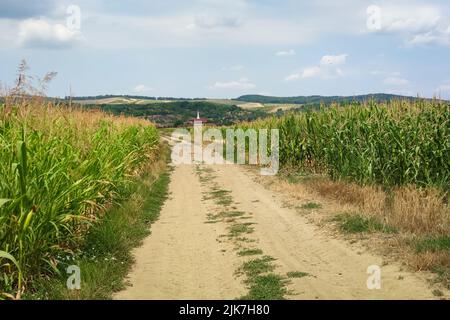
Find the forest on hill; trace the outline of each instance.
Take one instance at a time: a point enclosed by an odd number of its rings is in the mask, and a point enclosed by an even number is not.
[[[196,116],[198,111],[201,117],[208,119],[208,123],[218,125],[230,125],[242,121],[251,121],[267,116],[266,112],[259,110],[245,110],[235,105],[231,105],[221,104],[203,101],[174,101],[172,102],[167,102],[143,104],[99,104],[85,105],[84,108],[91,109],[98,109],[114,115],[124,115],[144,118],[153,122],[159,127],[175,127],[184,126],[188,121]]]
[[[301,104],[308,105],[325,103],[323,104],[358,102],[362,102],[370,100],[374,100],[379,103],[382,102],[388,102],[394,100],[408,100],[412,101],[418,99],[413,97],[381,93],[379,94],[370,94],[350,96],[323,96],[319,95],[305,96],[285,97],[281,97],[258,95],[244,95],[237,98],[236,100],[246,102],[278,104]]]

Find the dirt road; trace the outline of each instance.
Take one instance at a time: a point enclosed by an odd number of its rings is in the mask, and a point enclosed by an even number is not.
[[[232,299],[245,293],[245,288],[241,282],[235,279],[234,272],[239,264],[230,244],[225,242],[219,244],[218,239],[220,234],[224,233],[224,226],[217,224],[213,225],[205,223],[208,210],[207,206],[202,200],[202,192],[199,179],[194,170],[195,166],[181,165],[176,167],[173,173],[169,187],[169,198],[161,211],[159,220],[152,225],[151,229],[152,233],[144,242],[143,246],[135,250],[136,265],[129,276],[132,286],[117,295],[117,299]]]
[[[275,259],[276,273],[282,275],[292,272],[305,272],[307,276],[291,279],[287,285],[289,293],[285,298],[292,299],[427,299],[434,298],[426,278],[427,274],[402,271],[402,267],[395,263],[386,264],[382,258],[369,252],[362,247],[332,236],[284,203],[285,194],[272,191],[255,181],[255,173],[237,165],[200,166],[209,169],[210,179],[203,179],[195,165],[180,165],[175,167],[169,188],[170,196],[164,206],[159,219],[151,228],[152,232],[141,247],[135,250],[136,263],[129,277],[130,287],[116,295],[116,299],[234,299],[246,294],[247,290],[243,277],[236,274],[245,259],[236,254],[242,247],[225,236],[230,227],[225,223],[208,223],[208,217],[222,210],[213,199],[207,197],[213,184],[220,190],[227,190],[232,201],[227,209],[247,213],[247,221],[253,222],[254,232],[245,236],[253,242],[245,244],[261,250]],[[367,289],[368,266],[379,266],[381,271],[381,289]]]

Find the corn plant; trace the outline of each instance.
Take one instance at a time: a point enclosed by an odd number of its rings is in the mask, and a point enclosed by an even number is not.
[[[304,170],[327,174],[336,179],[349,179],[363,184],[376,183],[388,186],[412,184],[420,186],[436,186],[448,192],[450,179],[450,106],[447,102],[418,100],[414,102],[406,101],[395,101],[385,104],[378,104],[374,102],[344,106],[335,105],[329,108],[322,108],[318,111],[310,111],[303,113],[292,113],[281,118],[273,118],[238,125],[244,128],[280,128],[280,165],[295,167]]]
[[[158,135],[154,126],[144,121],[119,117],[115,118],[98,112],[87,112],[69,109],[62,106],[26,101],[18,105],[0,105],[0,292],[21,291],[34,274],[58,272],[58,255],[74,252],[81,243],[89,225],[100,218],[108,205],[126,195],[130,185],[132,176],[157,148]]]

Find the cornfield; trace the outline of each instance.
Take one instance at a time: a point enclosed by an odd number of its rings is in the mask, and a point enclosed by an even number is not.
[[[112,117],[97,111],[88,112],[64,107],[41,101],[32,101],[28,100],[13,104],[9,103],[0,104],[0,292],[21,291],[26,285],[26,279],[35,274],[56,272],[58,265],[58,256],[63,253],[67,254],[80,245],[88,226],[105,212],[105,208],[125,194],[130,185],[132,176],[158,146],[158,135],[154,126],[145,121],[121,117]]]
[[[238,126],[242,128],[278,128],[280,132],[280,164],[313,172],[327,174],[334,179],[348,179],[363,184],[380,184],[386,186],[394,186],[411,184],[418,186],[432,186],[448,191],[450,179],[450,104],[436,100],[431,101],[417,100],[416,102],[402,101],[395,101],[385,104],[378,104],[374,102],[344,106],[335,105],[329,108],[303,113],[295,113],[279,118],[272,118],[250,123],[243,123]]]

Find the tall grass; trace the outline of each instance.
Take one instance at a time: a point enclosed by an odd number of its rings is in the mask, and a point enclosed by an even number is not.
[[[125,195],[130,185],[131,177],[156,149],[158,142],[158,135],[154,126],[145,121],[121,117],[112,117],[97,111],[82,111],[53,104],[40,99],[7,99],[0,106],[0,292],[22,291],[32,275],[41,272],[56,272],[58,264],[58,256],[62,253],[69,253],[82,243],[85,232],[92,221],[99,219],[109,205]]]
[[[450,104],[445,102],[419,100],[415,102],[403,101],[395,101],[385,104],[370,102],[363,105],[358,104],[342,107],[337,105],[315,112],[291,114],[281,118],[273,118],[250,123],[242,123],[240,127],[273,128],[280,128],[280,159],[281,165],[304,169],[318,173],[325,173],[334,178],[349,179],[364,184],[374,183],[390,186],[413,184],[419,186],[435,186],[448,191],[450,179]]]

